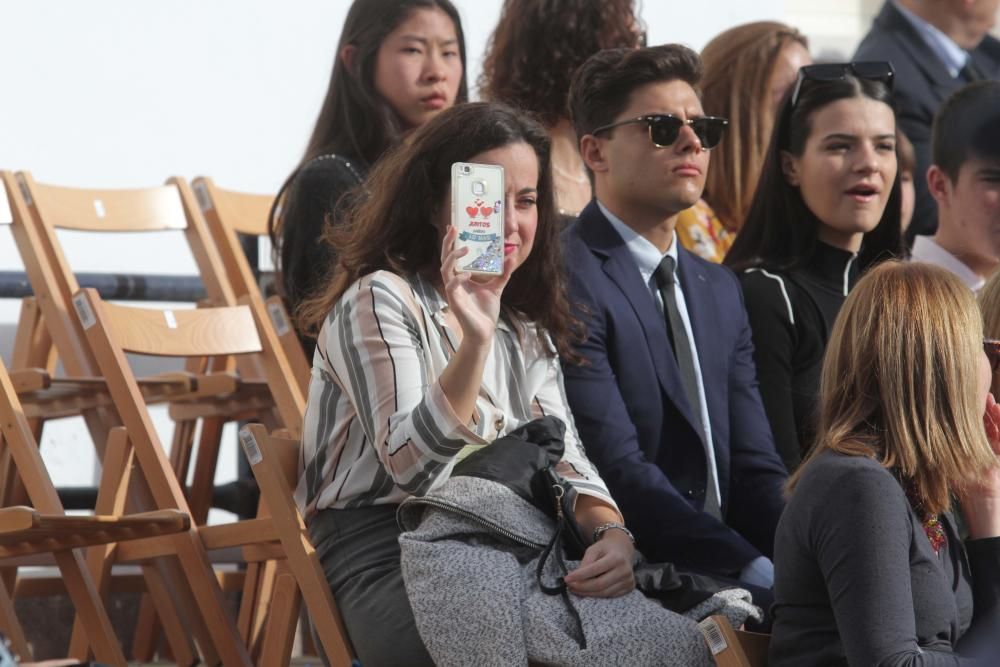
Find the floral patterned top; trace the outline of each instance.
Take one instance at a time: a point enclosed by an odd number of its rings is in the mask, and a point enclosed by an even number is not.
[[[735,233],[728,231],[720,221],[713,210],[702,198],[695,205],[679,214],[675,230],[683,247],[706,260],[717,263],[721,263],[726,253],[732,245],[735,239]]]

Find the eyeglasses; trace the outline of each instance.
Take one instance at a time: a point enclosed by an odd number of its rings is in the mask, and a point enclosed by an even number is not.
[[[668,147],[677,141],[681,128],[686,125],[690,127],[698,138],[703,149],[707,150],[713,148],[721,142],[729,120],[720,117],[708,116],[684,120],[668,114],[653,114],[617,122],[598,127],[590,133],[594,135],[624,125],[638,123],[647,123],[650,140],[656,147],[663,148]]]
[[[861,61],[848,63],[830,63],[809,65],[800,67],[790,103],[792,109],[797,105],[803,83],[806,80],[822,82],[830,82],[843,80],[850,74],[860,79],[884,82],[891,90],[894,80],[894,69],[891,63],[886,61]]]
[[[994,373],[1000,368],[1000,340],[986,339],[983,342],[984,349],[990,364],[991,368]]]

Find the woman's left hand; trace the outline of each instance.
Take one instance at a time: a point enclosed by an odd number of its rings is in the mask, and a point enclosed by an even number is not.
[[[635,587],[633,565],[634,547],[631,540],[623,531],[612,529],[606,531],[599,540],[587,549],[579,566],[563,578],[570,591],[577,595],[595,597],[617,597],[631,592]]]
[[[1000,455],[1000,404],[997,403],[992,393],[988,393],[986,407],[983,418],[987,437],[993,450],[996,454]]]
[[[996,537],[1000,536],[1000,408],[992,394],[988,394],[983,419],[987,437],[994,453],[998,458],[997,464],[979,482],[967,486],[958,498],[970,537],[974,539]]]

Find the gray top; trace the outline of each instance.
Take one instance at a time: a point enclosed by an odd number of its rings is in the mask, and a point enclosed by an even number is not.
[[[948,536],[948,547],[936,555],[897,478],[872,459],[826,452],[809,463],[787,506],[776,532],[773,625],[769,664],[775,667],[806,665],[912,666],[980,664],[973,657],[1000,656],[1000,617],[996,608],[1000,595],[1000,538],[969,541],[963,546],[948,515],[942,517]]]

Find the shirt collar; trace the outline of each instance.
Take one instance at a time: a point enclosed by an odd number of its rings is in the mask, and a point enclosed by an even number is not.
[[[957,77],[968,61],[970,54],[957,44],[949,37],[936,27],[894,1],[893,5],[913,26],[928,45],[940,59],[952,77]]]
[[[982,289],[985,283],[985,279],[976,273],[959,259],[940,245],[931,237],[917,235],[915,239],[911,255],[912,260],[934,264],[946,269],[958,276],[974,293]]]
[[[669,248],[666,253],[661,253],[657,247],[647,239],[639,234],[611,212],[598,200],[597,205],[616,231],[620,235],[638,267],[640,274],[645,282],[649,283],[657,268],[664,257],[669,255],[675,260],[675,276],[678,257],[677,243],[676,240],[677,236],[674,232]]]

